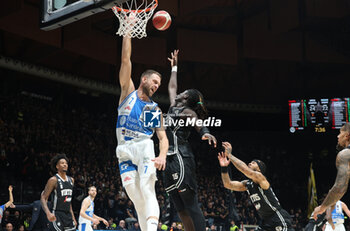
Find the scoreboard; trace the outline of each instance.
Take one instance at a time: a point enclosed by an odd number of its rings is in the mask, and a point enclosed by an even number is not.
[[[350,106],[350,98],[334,98],[330,99],[311,99],[293,100],[289,100],[289,129],[292,134],[297,131],[306,130],[317,132],[325,132],[331,129],[337,129],[341,128],[344,123],[349,122]]]

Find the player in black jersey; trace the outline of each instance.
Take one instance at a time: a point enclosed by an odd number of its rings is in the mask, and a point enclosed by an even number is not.
[[[264,175],[266,168],[265,164],[260,160],[253,160],[248,165],[231,154],[232,150],[231,144],[227,142],[223,142],[223,147],[225,148],[225,152],[219,153],[218,157],[221,168],[223,184],[225,188],[235,191],[247,191],[250,197],[250,198],[262,220],[262,224],[256,230],[281,231],[293,230],[291,224],[291,218],[287,211],[282,208],[268,181]],[[228,172],[228,166],[231,161],[236,168],[250,179],[239,182],[241,181],[231,181]]]
[[[185,125],[187,119],[195,120],[207,118],[207,111],[204,105],[204,100],[202,95],[198,90],[192,89],[186,90],[177,96],[177,72],[178,50],[175,50],[169,59],[172,69],[171,75],[168,86],[169,97],[171,104],[168,113],[166,117],[167,125],[166,131],[169,142],[169,147],[167,155],[167,165],[164,174],[164,178],[166,190],[169,194],[184,225],[186,231],[205,231],[205,219],[201,210],[198,204],[197,193],[197,187],[195,169],[195,162],[193,153],[188,140],[192,127]],[[210,134],[208,128],[201,126],[195,126],[195,128],[203,140],[208,140],[209,144],[216,146],[216,138]],[[181,119],[185,124],[179,124]]]
[[[328,193],[326,197],[320,206],[316,207],[313,213],[314,219],[317,219],[317,215],[324,213],[329,206],[334,205],[337,201],[341,199],[346,192],[348,188],[349,177],[350,169],[350,122],[344,124],[341,128],[337,137],[338,139],[337,149],[339,152],[337,155],[336,160],[337,174],[335,183]]]
[[[57,173],[49,179],[46,185],[44,190],[41,195],[41,203],[42,207],[45,212],[50,223],[50,230],[59,231],[74,231],[77,224],[72,208],[71,203],[73,191],[74,179],[66,175],[68,168],[68,160],[65,154],[58,154],[52,158],[51,163],[51,167],[52,171]],[[47,203],[49,197],[52,192],[54,192],[52,203],[52,210],[49,209]]]

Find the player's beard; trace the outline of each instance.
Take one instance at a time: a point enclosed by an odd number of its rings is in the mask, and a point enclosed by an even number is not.
[[[151,92],[150,88],[146,83],[143,88],[143,92],[149,97],[151,97]]]
[[[338,143],[337,142],[336,149],[338,152],[339,152],[343,150],[345,148],[342,146]]]

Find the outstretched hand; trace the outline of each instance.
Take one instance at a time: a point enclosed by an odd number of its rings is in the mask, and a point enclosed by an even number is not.
[[[217,142],[216,138],[212,135],[208,133],[206,133],[202,136],[202,140],[208,140],[209,146],[210,144],[211,146],[212,142],[215,148],[217,144]]]
[[[177,66],[178,62],[178,56],[179,50],[174,50],[171,54],[171,58],[168,58],[169,62],[170,60],[171,67],[176,66]]]
[[[218,153],[218,157],[219,163],[221,167],[227,167],[230,163],[230,162],[224,153],[225,152],[220,152],[222,153]]]
[[[230,143],[228,142],[222,142],[222,146],[224,147],[225,151],[225,155],[227,156],[232,153],[232,147]]]
[[[102,219],[103,224],[104,223],[106,227],[109,227],[109,223],[106,221],[108,220]]]
[[[313,212],[313,216],[314,220],[317,220],[318,217],[316,216],[325,212],[325,209],[322,209],[321,206],[319,206],[315,208]]]

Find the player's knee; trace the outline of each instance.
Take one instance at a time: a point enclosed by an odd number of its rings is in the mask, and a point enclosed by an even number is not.
[[[142,194],[139,189],[135,184],[129,184],[125,186],[125,189],[129,197],[133,203],[137,206],[141,205],[143,202]]]
[[[149,200],[156,200],[155,183],[155,178],[151,177],[152,178],[141,179],[140,184],[140,188],[142,188],[141,192],[143,197],[146,201]]]

